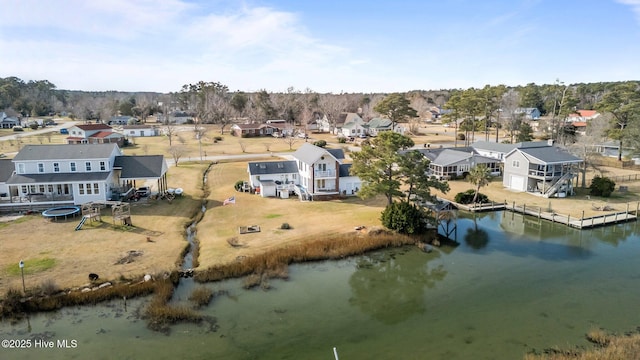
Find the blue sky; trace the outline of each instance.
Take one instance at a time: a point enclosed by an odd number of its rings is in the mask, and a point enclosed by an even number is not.
[[[530,83],[547,84],[560,80],[568,84],[607,81],[640,80],[640,0],[398,0],[392,1],[234,0],[0,0],[3,15],[0,27],[0,77],[16,76],[24,80],[50,80],[60,89],[83,90],[153,91],[164,92],[179,91],[182,85],[202,80],[222,82],[232,90],[253,91],[261,89],[280,93],[290,87],[303,91],[309,89],[320,92],[386,92],[477,87],[502,84],[513,86]]]

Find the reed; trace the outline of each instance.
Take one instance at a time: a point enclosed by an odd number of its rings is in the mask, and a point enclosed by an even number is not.
[[[197,323],[203,320],[202,316],[198,314],[191,309],[185,306],[170,306],[167,304],[170,300],[173,294],[175,287],[175,282],[170,278],[157,281],[154,296],[145,311],[144,318],[147,319],[147,325],[149,329],[156,331],[169,332],[169,326],[178,322],[185,321],[193,322]]]
[[[189,298],[190,301],[194,302],[197,307],[207,306],[211,301],[213,299],[214,295],[213,291],[203,286],[200,286],[193,290]]]
[[[291,245],[269,251],[259,255],[244,258],[238,261],[222,265],[213,266],[195,273],[194,279],[199,282],[218,281],[223,279],[241,277],[254,273],[259,276],[268,271],[272,273],[279,273],[283,276],[287,275],[286,264],[333,259],[340,259],[350,256],[362,254],[368,251],[391,247],[397,247],[409,244],[415,244],[420,238],[397,234],[386,230],[381,230],[367,234],[335,234],[323,239],[311,241],[304,241],[297,245]],[[253,278],[249,283],[256,282]]]

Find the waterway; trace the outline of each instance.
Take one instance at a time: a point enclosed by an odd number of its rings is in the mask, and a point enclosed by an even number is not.
[[[343,260],[309,263],[290,266],[290,280],[271,280],[269,290],[243,290],[241,279],[205,284],[213,290],[225,290],[201,313],[217,318],[216,326],[187,324],[173,326],[169,335],[150,331],[139,317],[149,298],[128,300],[126,310],[121,300],[90,307],[66,308],[57,312],[31,315],[29,320],[16,324],[0,323],[0,339],[30,339],[30,349],[0,349],[2,359],[302,359],[334,359],[334,346],[341,359],[521,359],[525,353],[556,346],[589,346],[583,335],[595,327],[617,332],[632,330],[640,325],[640,316],[636,310],[640,295],[640,267],[637,260],[640,254],[639,226],[636,222],[582,231],[507,212],[462,216],[458,221],[457,247],[443,247],[426,254],[413,247],[385,250]],[[188,296],[196,284],[192,281],[183,281],[174,296],[173,302],[188,304]],[[36,340],[54,341],[54,348],[35,348]],[[57,343],[67,340],[67,348]]]

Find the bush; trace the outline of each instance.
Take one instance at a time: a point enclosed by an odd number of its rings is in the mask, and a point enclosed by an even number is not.
[[[592,182],[589,188],[590,190],[590,194],[596,196],[609,197],[615,189],[615,182],[609,178],[605,177],[595,176],[592,180]]]
[[[464,141],[466,138],[465,134],[461,133],[460,132],[457,136],[457,139],[460,140]]]
[[[460,204],[471,204],[473,200],[475,192],[475,190],[471,189],[468,190],[463,192],[458,193],[454,198],[454,201]],[[481,193],[478,193],[478,196],[476,200],[477,203],[485,203],[489,202],[489,200],[487,196]]]
[[[28,126],[33,130],[37,130],[39,126],[39,124],[37,123],[32,123]]]
[[[382,225],[389,229],[405,234],[420,234],[426,231],[426,217],[422,210],[415,206],[407,202],[401,202],[388,205],[382,213],[381,218]]]
[[[238,180],[234,185],[234,189],[237,191],[241,191],[243,190],[244,182],[243,180]]]
[[[223,139],[223,137],[221,136],[215,136],[214,139],[214,141],[222,141]]]
[[[346,138],[344,137],[339,137],[338,140],[339,143],[346,143]]]
[[[287,230],[292,228],[291,227],[288,223],[283,223],[280,228],[281,229]]]
[[[319,140],[315,142],[314,141],[313,145],[323,148],[327,145],[326,141],[324,140]]]

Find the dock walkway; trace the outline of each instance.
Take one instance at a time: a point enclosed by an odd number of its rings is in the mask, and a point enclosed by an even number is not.
[[[502,203],[492,203],[469,205],[460,204],[451,202],[456,208],[467,211],[474,212],[505,210],[546,220],[557,223],[563,224],[576,229],[586,229],[637,220],[637,212],[629,211],[629,206],[627,206],[627,211],[610,212],[605,214],[588,217],[584,217],[584,211],[582,217],[572,217],[568,215],[555,213],[555,212],[544,211],[538,206],[530,206]]]

